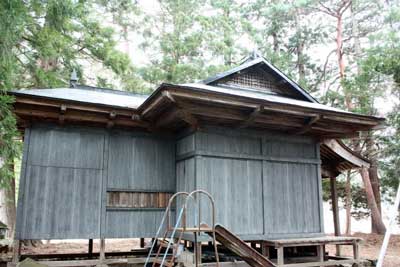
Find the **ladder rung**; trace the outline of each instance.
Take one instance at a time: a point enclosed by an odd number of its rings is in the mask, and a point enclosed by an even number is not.
[[[173,267],[174,263],[174,261],[171,261],[171,258],[166,258],[163,264],[164,265],[162,266]],[[162,260],[163,259],[154,259],[153,262],[161,266]]]
[[[168,246],[168,242],[160,242],[160,244],[159,245],[164,248],[167,248]],[[177,248],[177,244],[175,244],[171,243],[170,248]]]

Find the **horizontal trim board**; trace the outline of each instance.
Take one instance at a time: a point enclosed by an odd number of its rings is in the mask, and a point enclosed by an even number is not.
[[[128,211],[150,211],[148,212],[157,211],[164,211],[167,209],[165,208],[139,208],[121,207],[106,207],[106,211],[109,212],[113,212]],[[175,209],[176,208],[171,208],[171,211],[174,211]]]
[[[176,192],[169,190],[161,190],[143,189],[136,189],[118,188],[107,188],[106,192],[124,192],[141,193],[168,193],[173,194]]]
[[[103,168],[98,168],[82,167],[73,167],[63,166],[47,165],[36,164],[28,163],[29,166],[42,167],[48,168],[46,167],[55,168],[63,168],[75,170],[103,170]]]
[[[215,152],[200,150],[196,150],[198,151],[189,152],[182,155],[176,157],[176,161],[180,161],[197,156],[211,157],[222,158],[236,159],[257,160],[263,161],[280,162],[286,162],[306,164],[314,164],[318,165],[321,164],[321,160],[316,158],[285,158],[259,155],[243,154],[227,153]]]
[[[298,135],[284,134],[278,131],[274,131],[272,130],[268,131],[264,131],[249,129],[242,129],[228,130],[224,127],[212,126],[205,126],[197,131],[203,133],[219,134],[225,136],[250,138],[267,140],[274,141],[284,141],[292,143],[313,144],[316,142],[312,137]]]

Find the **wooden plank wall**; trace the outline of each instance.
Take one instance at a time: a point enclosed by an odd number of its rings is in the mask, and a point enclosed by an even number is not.
[[[319,151],[318,144],[309,138],[218,128],[207,128],[177,140],[175,153],[175,140],[153,135],[79,127],[63,127],[44,125],[34,125],[27,132],[22,166],[16,236],[20,239],[94,238],[150,237],[154,235],[163,214],[165,202],[175,191],[191,191],[197,188],[205,189],[214,196],[217,206],[217,220],[240,236],[253,238],[268,237],[280,238],[319,235],[323,230]],[[201,209],[204,222],[211,222],[206,202],[202,200]],[[194,214],[189,214],[188,222],[194,224]],[[183,203],[179,199],[177,208]]]
[[[108,131],[100,129],[80,127],[61,127],[53,125],[33,125],[31,129],[27,129],[24,146],[23,167],[21,173],[20,190],[18,203],[16,235],[17,239],[48,239],[118,237],[151,237],[155,233],[168,200],[175,190],[175,145],[174,140],[157,136],[119,131]]]
[[[100,236],[101,184],[103,173],[102,165],[105,134],[102,130],[82,129],[78,130],[55,127],[34,127],[27,131],[24,158],[24,166],[21,174],[16,233],[16,238],[20,239],[81,238],[95,238]]]
[[[108,176],[106,190],[108,194],[119,194],[123,193],[132,197],[136,197],[139,202],[132,205],[139,205],[139,207],[112,207],[107,204],[105,219],[104,237],[122,238],[125,237],[152,237],[156,232],[165,209],[165,203],[156,207],[151,203],[151,196],[156,194],[160,194],[166,196],[171,196],[175,191],[176,184],[175,177],[175,141],[161,136],[152,136],[147,134],[133,133],[122,131],[114,131],[109,135],[108,168]],[[164,198],[164,203],[167,199]],[[143,198],[141,202],[140,197]]]
[[[243,237],[253,239],[264,237],[274,238],[301,237],[320,235],[323,231],[322,208],[319,150],[318,144],[310,138],[263,132],[264,133],[236,129],[232,130],[212,127],[208,127],[178,141],[177,146],[177,190],[199,188],[207,190],[214,196],[217,208],[217,221]],[[201,212],[204,222],[210,223],[211,219],[209,215],[210,210],[205,201],[201,200]],[[190,186],[188,187],[187,174],[181,168],[188,169],[190,161],[191,168],[195,167],[195,173],[190,175]]]

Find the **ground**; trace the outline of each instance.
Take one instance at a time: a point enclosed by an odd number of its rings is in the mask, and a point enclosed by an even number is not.
[[[363,259],[377,260],[383,240],[383,236],[371,234],[356,233],[353,236],[361,237],[364,241],[360,247],[360,254]],[[400,235],[392,235],[390,241],[388,248],[383,266],[386,267],[400,267]],[[347,256],[352,256],[353,251],[351,246],[344,246],[342,249],[342,255]],[[335,246],[328,246],[327,251],[328,249],[329,253],[334,255],[335,251]]]
[[[58,242],[56,243],[48,243],[44,242],[43,244],[36,247],[23,248],[22,254],[38,253],[36,254],[59,253],[72,253],[87,252],[87,241],[76,241],[71,243]],[[362,258],[372,260],[376,260],[378,256],[382,242],[384,236],[357,233],[353,236],[361,237],[365,240],[361,245],[360,253]],[[384,267],[396,267],[400,266],[400,235],[392,235],[384,263]],[[106,251],[128,251],[139,246],[139,241],[136,239],[120,239],[118,240],[108,240],[106,243]],[[352,256],[352,248],[349,246],[341,248],[344,256]],[[335,252],[335,246],[328,246],[327,250],[333,255]],[[99,251],[99,243],[95,241],[94,244],[94,251]]]

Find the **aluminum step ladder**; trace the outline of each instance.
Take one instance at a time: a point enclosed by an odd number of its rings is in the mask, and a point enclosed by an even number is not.
[[[215,207],[214,200],[208,192],[198,189],[200,190],[195,190],[190,193],[186,192],[179,192],[173,195],[170,199],[161,221],[155,237],[144,265],[146,267],[153,266],[151,267],[162,266],[173,267],[180,248],[181,241],[184,233],[191,233],[195,235],[195,239],[202,233],[208,234],[212,236],[213,240],[217,267],[219,267],[219,259],[216,241],[215,226]],[[186,227],[187,210],[188,204],[191,199],[195,200],[195,196],[203,194],[207,196],[211,204],[212,210],[212,227],[206,227],[201,222],[200,199],[198,202],[198,213],[195,212],[195,222],[197,217],[198,226],[192,227]],[[179,196],[185,197],[183,204],[177,215],[174,227],[171,227],[171,208],[174,201]],[[151,259],[152,253],[158,242],[160,242],[155,258]],[[195,252],[196,266],[199,266],[199,252],[196,248]],[[160,232],[162,232],[165,224],[166,226],[161,238]],[[168,252],[172,247],[172,254],[168,256]],[[161,258],[161,254],[163,247],[165,251]]]

